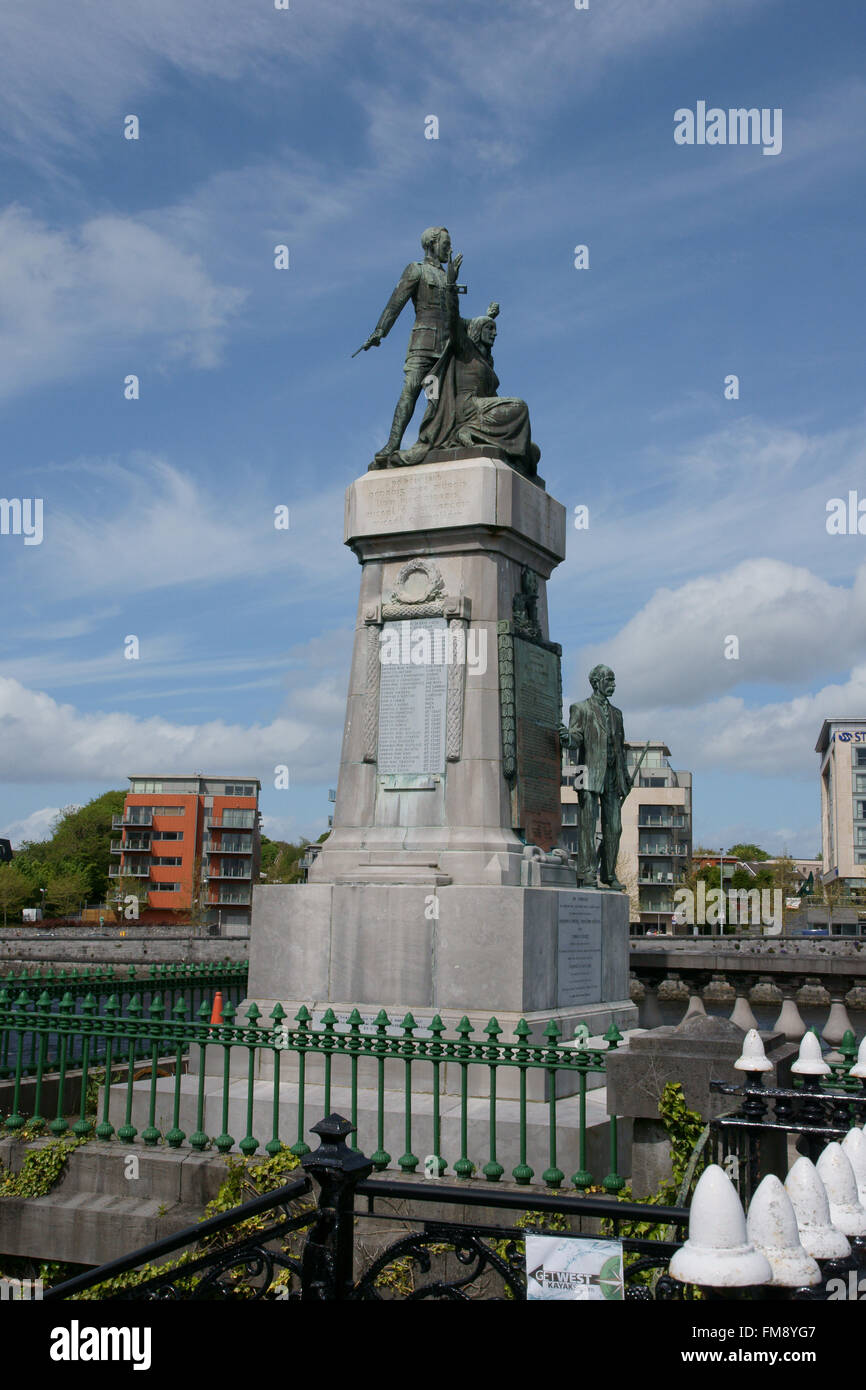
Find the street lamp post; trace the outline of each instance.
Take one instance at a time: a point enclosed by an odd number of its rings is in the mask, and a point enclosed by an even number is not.
[[[724,887],[724,849],[722,848],[720,855],[720,901],[719,924],[719,935],[724,935],[724,926],[726,921]]]

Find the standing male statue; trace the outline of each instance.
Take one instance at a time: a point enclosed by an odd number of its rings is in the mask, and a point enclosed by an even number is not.
[[[444,350],[448,336],[449,306],[446,290],[446,273],[442,266],[451,256],[451,239],[445,227],[430,227],[422,233],[421,242],[425,255],[423,262],[412,262],[406,267],[373,332],[358,351],[378,346],[387,335],[406,303],[411,300],[415,309],[415,322],[410,337],[404,365],[404,386],[396,407],[388,441],[375,457],[369,468],[388,468],[390,456],[400,449],[404,433],[413,415],[424,381]],[[454,275],[461,264],[462,254],[453,258]]]
[[[584,768],[583,788],[579,789],[577,877],[579,887],[597,887],[599,876],[603,886],[616,890],[626,891],[615,875],[621,832],[621,805],[631,789],[632,783],[627,773],[622,711],[609,702],[615,688],[615,673],[606,665],[598,665],[588,674],[593,693],[585,700],[571,705],[568,728],[560,728],[561,745],[570,750],[570,761]],[[601,819],[601,845],[596,853],[596,826],[600,809]]]

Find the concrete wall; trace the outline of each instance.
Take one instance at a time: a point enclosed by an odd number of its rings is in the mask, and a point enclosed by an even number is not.
[[[108,964],[120,967],[149,963],[216,963],[227,959],[236,963],[249,959],[249,935],[239,937],[191,935],[188,929],[170,928],[139,930],[121,936],[119,927],[95,929],[89,927],[84,930],[73,928],[50,930],[12,928],[0,930],[0,966],[5,974],[9,969],[20,970],[37,963],[59,967],[81,966],[87,964]]]

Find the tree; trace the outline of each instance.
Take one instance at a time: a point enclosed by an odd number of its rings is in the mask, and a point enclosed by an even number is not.
[[[297,883],[303,881],[303,870],[300,864],[300,860],[310,842],[302,836],[300,843],[296,845],[288,842],[272,840],[262,835],[261,840],[261,871],[264,881],[270,884],[277,883]]]
[[[3,926],[7,926],[7,914],[10,912],[14,914],[18,913],[32,895],[32,886],[27,878],[13,862],[0,865],[0,907],[3,913]]]
[[[25,843],[16,858],[16,864],[29,880],[34,890],[46,886],[48,877],[69,873],[83,874],[84,887],[78,900],[103,900],[109,888],[108,871],[112,859],[110,847],[112,831],[112,816],[121,814],[126,792],[113,790],[103,794],[82,807],[68,806],[59,813],[49,840]]]
[[[766,861],[772,857],[769,853],[763,850],[757,845],[749,843],[740,843],[730,847],[725,853],[746,862],[759,861]]]
[[[62,871],[48,878],[46,885],[45,900],[46,905],[56,910],[57,915],[67,916],[78,910],[86,899],[88,888],[88,877],[84,870],[74,870]]]

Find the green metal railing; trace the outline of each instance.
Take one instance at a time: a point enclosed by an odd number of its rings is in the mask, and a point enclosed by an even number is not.
[[[0,986],[14,999],[22,989],[47,994],[51,1000],[59,1000],[68,993],[79,1005],[88,994],[102,1000],[114,995],[118,1000],[122,1012],[135,994],[146,1003],[158,992],[173,1007],[179,996],[185,996],[193,1012],[218,989],[235,1005],[245,996],[249,963],[225,961],[211,963],[186,963],[155,964],[118,970],[111,966],[98,966],[55,970],[51,967],[38,967],[32,971],[0,973]]]
[[[309,1152],[305,1139],[309,1088],[316,1085],[315,1117],[331,1113],[335,1091],[358,1128],[360,1091],[375,1092],[375,1121],[369,1122],[369,1096],[364,1118],[374,1133],[358,1134],[359,1147],[375,1144],[372,1162],[379,1171],[395,1165],[386,1147],[386,1108],[393,1113],[397,1096],[404,1150],[395,1163],[404,1174],[414,1174],[421,1163],[412,1146],[422,1132],[433,1146],[422,1167],[428,1177],[442,1176],[450,1165],[443,1153],[443,1097],[447,1096],[450,1120],[456,1102],[454,1174],[464,1179],[479,1171],[489,1183],[506,1175],[497,1154],[506,1116],[516,1136],[517,1161],[509,1176],[521,1186],[533,1183],[540,1156],[528,1152],[535,1122],[541,1113],[545,1128],[543,1186],[555,1189],[567,1181],[556,1157],[563,1138],[560,1107],[569,1103],[568,1138],[579,1164],[570,1181],[580,1191],[596,1184],[587,1162],[587,1097],[589,1077],[605,1071],[605,1054],[622,1040],[614,1025],[604,1037],[605,1047],[565,1044],[556,1022],[548,1022],[541,1041],[533,1042],[530,1024],[521,1019],[514,1031],[515,1041],[502,1041],[502,1026],[492,1017],[478,1036],[464,1017],[449,1038],[439,1015],[420,1026],[409,1012],[398,1022],[382,1011],[368,1024],[355,1008],[342,1026],[329,1007],[316,1028],[309,1010],[302,1005],[291,1027],[279,1003],[266,1023],[253,1002],[241,1024],[230,1001],[224,1006],[222,1024],[211,1024],[209,1003],[203,1002],[193,1019],[182,996],[172,1006],[155,997],[146,1010],[135,996],[122,1015],[117,997],[109,997],[100,1017],[92,994],[75,1013],[68,993],[52,1014],[47,997],[23,987],[15,998],[0,988],[0,1054],[9,1037],[17,1039],[12,1109],[0,1126],[10,1132],[39,1120],[53,1133],[112,1140],[205,1150],[277,1153],[285,1143],[299,1156]],[[71,1126],[62,1108],[63,1080],[73,1059],[82,1072],[80,1115]],[[98,1067],[117,1083],[103,1086],[98,1121],[84,1113],[88,1074]],[[609,1117],[609,1170],[600,1185],[613,1194],[625,1185],[617,1170],[618,1118]],[[60,1072],[57,1113],[49,1123],[40,1113],[41,1081],[48,1071]],[[205,1132],[207,1081],[217,1082],[220,1133],[213,1138]],[[243,1099],[245,1134],[238,1140],[229,1131],[230,1100]],[[28,1075],[37,1078],[32,1119],[21,1115],[21,1084]],[[292,1134],[282,1133],[282,1104],[288,1095],[298,1108]],[[147,1122],[140,1135],[133,1121],[134,1102],[146,1093]],[[169,1102],[172,1123],[163,1132],[156,1124],[158,1099]],[[267,1110],[271,1136],[264,1145],[252,1130]],[[145,1055],[150,1063],[148,1079],[135,1081],[135,1064]],[[486,1120],[486,1138],[481,1140],[476,1121],[479,1096]],[[532,1075],[540,1075],[541,1100],[528,1098]],[[184,1104],[194,1128],[189,1136],[180,1126]],[[283,1080],[285,1059],[292,1059],[295,1075]],[[183,1085],[189,1067],[198,1075],[191,1088]],[[316,1059],[317,1078],[310,1080],[310,1062]],[[262,1097],[263,1074],[271,1096]],[[557,1082],[569,1098],[557,1097]]]

